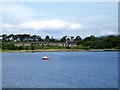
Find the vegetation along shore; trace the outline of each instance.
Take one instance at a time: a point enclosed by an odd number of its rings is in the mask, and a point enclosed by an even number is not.
[[[52,37],[46,36],[44,39],[37,35],[23,34],[18,34],[16,35],[12,34],[6,35],[8,34],[2,34],[4,35],[0,35],[0,48],[2,52],[40,52],[47,51],[45,52],[54,51],[63,51],[65,52],[70,51],[68,52],[75,51],[116,51],[120,50],[120,36],[118,35],[112,35],[106,36],[96,37],[93,35],[86,37],[83,39],[79,36],[74,37],[74,36],[69,37],[67,36],[63,36],[63,37],[59,39],[55,39]]]

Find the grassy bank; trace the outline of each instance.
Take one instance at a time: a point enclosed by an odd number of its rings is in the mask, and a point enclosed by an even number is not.
[[[0,52],[78,52],[89,51],[94,52],[107,51],[120,51],[119,49],[87,49],[89,50],[83,49],[37,49],[33,50],[0,50]]]

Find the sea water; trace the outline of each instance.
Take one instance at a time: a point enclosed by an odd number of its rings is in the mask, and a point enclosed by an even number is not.
[[[27,52],[21,52],[17,53],[16,52],[12,53],[2,53],[2,87],[5,88],[117,88],[118,86],[118,52],[33,52],[35,53]],[[48,56],[50,59],[47,61],[42,60],[43,55],[44,56]]]

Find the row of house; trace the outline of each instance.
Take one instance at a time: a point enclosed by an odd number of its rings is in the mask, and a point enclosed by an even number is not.
[[[47,46],[45,45],[58,46],[68,46],[73,47],[71,46],[76,46],[78,44],[74,41],[66,41],[65,43],[61,42],[54,42],[56,43],[50,42],[15,42],[14,45],[17,46],[25,46],[36,45],[43,46],[41,45]]]

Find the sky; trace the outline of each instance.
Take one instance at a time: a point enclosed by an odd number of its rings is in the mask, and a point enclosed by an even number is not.
[[[33,35],[34,34],[44,37],[47,35],[51,36],[49,37],[60,38],[66,35],[69,36],[79,36],[83,37],[83,38],[91,35],[98,36],[109,35],[113,35],[118,33],[118,3],[116,2],[3,2],[1,6],[0,4],[0,14],[2,18],[0,18],[1,24],[0,22],[0,27],[2,27],[2,31],[1,34],[29,34]]]

